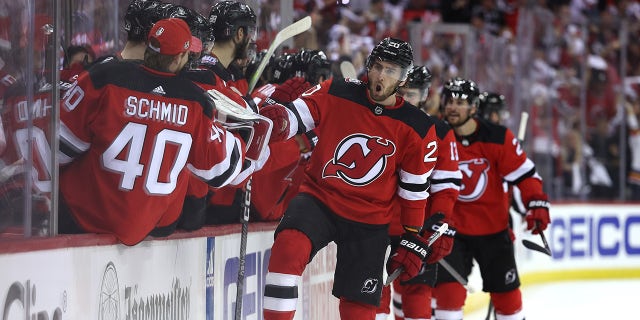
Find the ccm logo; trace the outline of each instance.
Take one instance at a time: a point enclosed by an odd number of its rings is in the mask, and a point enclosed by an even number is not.
[[[414,251],[418,254],[422,256],[422,257],[426,257],[427,253],[427,250],[420,246],[416,244],[405,239],[404,239],[400,241],[400,246],[407,248]]]

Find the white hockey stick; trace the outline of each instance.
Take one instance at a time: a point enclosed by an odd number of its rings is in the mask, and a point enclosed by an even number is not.
[[[524,142],[525,137],[526,133],[527,124],[529,116],[528,112],[524,111],[521,114],[521,118],[517,137],[520,142]]]
[[[448,229],[448,223],[443,223],[436,232],[435,232],[428,238],[428,242],[427,249],[430,248],[433,243],[443,235],[445,234]],[[393,273],[388,276],[384,284],[384,286],[388,286],[390,284],[403,272],[404,272],[404,267],[398,267]]]
[[[292,37],[308,30],[311,28],[311,16],[306,16],[278,32],[273,41],[269,47],[266,53],[255,72],[252,76],[249,82],[249,87],[248,92],[251,93],[255,87],[264,69],[278,46],[288,39]]]
[[[340,64],[340,70],[344,78],[348,78],[355,79],[357,78],[357,73],[355,68],[353,64],[349,61],[342,61]]]

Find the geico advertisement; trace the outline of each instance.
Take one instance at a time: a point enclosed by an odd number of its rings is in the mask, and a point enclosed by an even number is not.
[[[0,320],[65,319],[135,320],[140,319],[200,319],[205,312],[204,299],[205,258],[206,242],[201,238],[167,241],[146,241],[132,247],[121,245],[60,249],[0,255],[0,307],[2,311]]]
[[[552,254],[552,258],[534,251],[519,249],[519,252],[524,253],[525,259],[552,262],[543,264],[543,268],[570,267],[586,267],[591,268],[614,267],[619,268],[640,267],[640,205],[575,204],[577,205],[552,205],[551,212],[551,223],[544,233],[548,241]],[[526,238],[539,244],[544,245],[540,237],[527,235]]]
[[[207,285],[207,320],[226,320],[235,319],[235,305],[237,290],[240,244],[240,234],[224,236],[207,239],[207,248],[208,252],[206,281]],[[336,255],[336,248],[333,243],[319,251],[307,267],[298,288],[298,303],[294,320],[338,319],[338,300],[331,295]],[[242,297],[242,313],[240,319],[247,320],[262,320],[264,281],[267,273],[273,239],[273,231],[267,232],[256,232],[248,234],[245,265],[245,280]]]
[[[240,233],[207,239],[207,255],[206,294],[207,305],[206,320],[228,320],[235,319],[235,304],[237,291],[240,245]],[[264,280],[266,275],[273,237],[273,232],[249,232],[247,240],[245,263],[245,275],[242,298],[242,314],[240,319],[262,319],[262,299],[264,287]]]

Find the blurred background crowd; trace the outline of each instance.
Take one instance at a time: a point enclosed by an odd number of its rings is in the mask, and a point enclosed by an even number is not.
[[[516,132],[523,112],[530,113],[524,146],[544,180],[547,193],[553,201],[640,201],[640,131],[637,124],[640,111],[640,28],[640,2],[629,0],[323,0],[245,0],[258,14],[257,50],[266,49],[281,28],[307,15],[312,16],[313,28],[285,43],[284,49],[322,49],[336,65],[334,76],[339,74],[339,62],[349,60],[362,73],[364,61],[374,45],[388,35],[409,41],[414,48],[415,64],[428,66],[434,75],[429,101],[424,108],[439,108],[439,91],[442,83],[455,76],[476,80],[482,91],[497,92],[504,95],[507,107],[502,114],[502,123]],[[17,106],[28,128],[40,120],[49,131],[27,130],[24,139],[39,141],[56,130],[56,116],[52,109],[59,97],[52,80],[63,78],[65,70],[120,51],[126,40],[122,19],[130,0],[105,1],[101,0],[0,0],[0,96],[3,102],[0,115],[8,112],[6,105]],[[26,165],[2,162],[0,166],[0,197],[12,202],[11,176]],[[29,216],[40,207],[50,208],[49,200],[31,196],[10,205],[20,207]],[[216,0],[172,0],[206,15]],[[56,187],[38,181],[51,181],[50,177],[40,176],[21,190],[27,195],[34,186],[44,192],[55,192]],[[58,147],[40,145],[42,167],[49,168],[55,163],[51,151]],[[36,84],[15,92],[11,86],[17,81]],[[33,175],[55,174],[52,170],[36,171]],[[24,158],[36,165],[32,156]]]

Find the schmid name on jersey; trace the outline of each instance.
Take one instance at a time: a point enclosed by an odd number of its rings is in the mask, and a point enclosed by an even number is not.
[[[50,114],[52,109],[52,105],[47,97],[42,99],[34,99],[31,115],[32,113],[32,119],[45,118]],[[17,122],[26,122],[29,118],[29,106],[26,100],[20,100],[15,105],[15,114]]]
[[[143,119],[147,119],[174,124],[178,126],[182,126],[186,124],[188,115],[188,107],[184,105],[144,98],[140,98],[135,96],[128,96],[125,108],[125,115]]]

